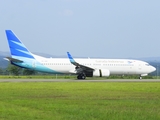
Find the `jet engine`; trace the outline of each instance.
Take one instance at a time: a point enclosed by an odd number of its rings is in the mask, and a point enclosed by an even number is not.
[[[106,77],[110,76],[110,71],[107,69],[97,69],[93,71],[93,76],[96,76],[101,77],[106,76]]]

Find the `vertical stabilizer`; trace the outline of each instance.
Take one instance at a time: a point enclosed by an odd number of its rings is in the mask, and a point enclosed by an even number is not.
[[[11,30],[6,30],[6,32],[5,30],[8,41],[9,46],[11,55],[13,57],[22,57],[35,59],[34,58],[32,54],[24,45],[16,36]]]

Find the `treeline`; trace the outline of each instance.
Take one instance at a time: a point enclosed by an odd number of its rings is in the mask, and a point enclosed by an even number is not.
[[[17,76],[22,75],[35,75],[39,73],[33,70],[26,69],[22,68],[9,64],[7,68],[3,69],[4,68],[0,68],[0,75],[13,75]]]

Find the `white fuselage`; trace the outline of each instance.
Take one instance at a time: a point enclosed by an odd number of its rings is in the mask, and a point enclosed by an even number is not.
[[[155,68],[147,63],[147,62],[142,61],[138,60],[122,59],[75,59],[76,61],[82,65],[92,68],[97,69],[106,69],[110,71],[110,74],[130,74],[146,75],[151,72],[155,71]],[[51,69],[57,72],[58,73],[66,73],[64,74],[74,73],[72,74],[76,73],[74,65],[70,63],[69,59],[63,58],[39,58],[35,59],[40,62],[39,63],[50,69]],[[36,64],[37,63],[33,63],[36,65],[32,65],[36,68],[37,67],[39,67]]]

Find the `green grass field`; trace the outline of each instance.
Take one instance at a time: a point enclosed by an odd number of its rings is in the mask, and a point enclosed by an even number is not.
[[[116,82],[118,83],[112,82],[60,82],[29,82],[25,83],[21,82],[15,83],[0,83],[0,120],[47,120],[160,120],[160,82],[139,82],[135,83],[129,82]]]

